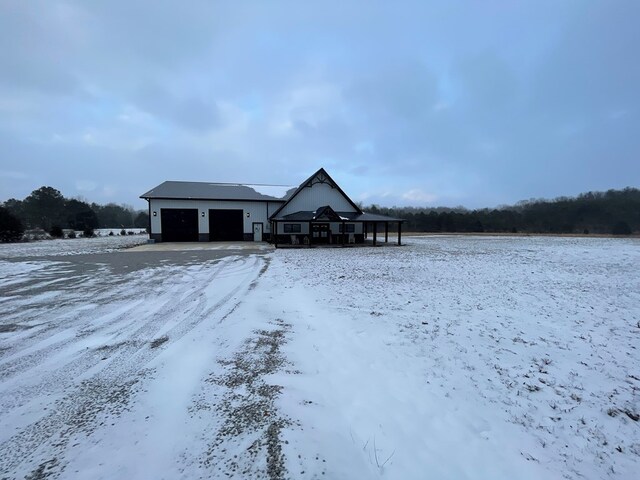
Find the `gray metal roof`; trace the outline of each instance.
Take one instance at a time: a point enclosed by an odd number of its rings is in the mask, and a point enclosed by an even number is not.
[[[256,191],[256,188],[262,189],[270,186],[253,186],[237,184],[199,182],[166,181],[140,196],[140,198],[149,199],[157,198],[168,199],[235,200],[266,201],[275,201],[284,202],[293,191],[290,191],[280,197],[263,194]]]

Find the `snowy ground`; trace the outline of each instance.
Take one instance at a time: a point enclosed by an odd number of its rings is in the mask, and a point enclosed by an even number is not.
[[[640,467],[640,272],[640,241],[616,239],[449,237],[406,238],[407,246],[355,249],[128,251],[58,255],[52,251],[9,254],[0,248],[0,471],[0,478],[385,478],[394,479],[635,478]]]
[[[34,256],[55,256],[110,252],[125,248],[147,243],[148,239],[148,235],[133,235],[131,236],[119,236],[86,238],[42,240],[22,243],[0,243],[0,260],[4,259]]]

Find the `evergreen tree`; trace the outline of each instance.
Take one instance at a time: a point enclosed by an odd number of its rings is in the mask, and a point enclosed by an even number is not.
[[[0,242],[12,242],[19,241],[22,237],[24,230],[22,223],[18,217],[14,215],[6,208],[0,206]]]
[[[24,219],[30,228],[41,228],[46,231],[50,231],[51,227],[55,224],[59,225],[63,223],[64,217],[64,208],[65,200],[61,193],[52,187],[45,186],[33,191],[22,203]]]

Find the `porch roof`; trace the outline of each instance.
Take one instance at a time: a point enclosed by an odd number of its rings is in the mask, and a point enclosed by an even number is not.
[[[341,221],[354,223],[375,222],[398,222],[402,223],[404,220],[400,218],[391,217],[383,215],[369,213],[365,212],[361,213],[357,212],[334,212],[341,218],[334,220],[324,220],[318,219],[316,214],[320,209],[313,211],[301,211],[278,217],[272,217],[271,220],[281,222],[341,222]]]

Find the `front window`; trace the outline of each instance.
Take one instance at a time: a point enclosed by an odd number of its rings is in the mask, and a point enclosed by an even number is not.
[[[284,233],[301,233],[301,225],[299,224],[286,224],[285,222],[284,227]]]
[[[354,233],[355,231],[355,224],[345,224],[345,232],[348,233]],[[343,233],[343,224],[340,224],[339,227],[339,232],[342,233]]]

